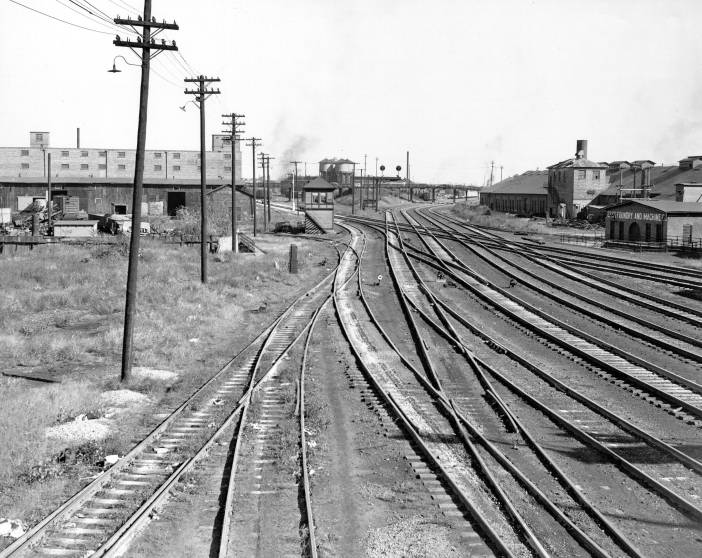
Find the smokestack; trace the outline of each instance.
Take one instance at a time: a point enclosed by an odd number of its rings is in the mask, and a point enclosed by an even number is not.
[[[77,128],[76,131],[76,139],[77,149],[81,148],[80,147],[80,128]]]
[[[588,140],[581,139],[576,141],[576,158],[581,159],[587,159]]]

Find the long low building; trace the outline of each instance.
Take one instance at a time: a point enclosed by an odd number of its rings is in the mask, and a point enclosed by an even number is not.
[[[697,203],[660,200],[648,200],[639,199],[625,201],[612,205],[606,209],[606,240],[632,243],[654,243],[678,246],[702,246],[702,204]]]
[[[133,179],[135,170],[135,149],[84,148],[78,145],[74,148],[50,146],[50,132],[30,132],[29,146],[17,147],[0,147],[0,178],[46,179],[49,172],[49,155],[51,155],[51,177],[58,181],[72,179]],[[144,180],[187,180],[200,178],[200,150],[154,150],[150,149],[145,151]],[[207,179],[231,180],[232,163],[231,144],[228,135],[214,134],[211,139],[211,151],[206,152]],[[237,184],[241,179],[241,146],[238,140],[235,144],[236,172]]]
[[[547,209],[547,197],[548,171],[528,171],[520,175],[508,178],[480,191],[480,204],[486,206],[492,210],[517,214],[521,216],[545,216]]]

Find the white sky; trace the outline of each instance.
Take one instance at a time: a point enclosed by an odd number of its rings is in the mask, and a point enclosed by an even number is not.
[[[177,20],[181,31],[168,33],[197,72],[220,76],[222,95],[208,100],[208,134],[219,132],[222,112],[246,113],[246,134],[263,138],[265,151],[280,161],[305,160],[312,171],[323,156],[348,157],[374,170],[376,157],[389,168],[405,164],[405,151],[411,151],[411,170],[414,180],[483,184],[490,160],[504,166],[505,176],[548,165],[574,155],[576,138],[589,139],[589,158],[596,160],[645,159],[668,163],[702,150],[702,108],[699,27],[702,3],[697,0],[263,0],[154,0],[153,12],[157,19]],[[84,31],[48,19],[5,0],[0,0],[0,146],[27,146],[29,130],[50,131],[53,147],[75,146],[75,127],[80,127],[84,147],[135,147],[140,70],[118,61],[122,74],[106,73],[116,54],[137,62],[132,52],[112,45],[113,36]],[[149,148],[198,149],[200,120],[193,104],[185,113],[177,108],[186,102],[182,81],[185,73],[171,54],[161,54],[153,67],[173,84],[152,74],[147,142]],[[67,0],[18,0],[25,4],[76,23],[107,30],[61,5],[74,6]],[[127,16],[129,11],[116,8],[122,0],[89,0],[107,14]],[[244,149],[244,176],[250,175],[250,150]],[[126,0],[137,8],[141,0]]]

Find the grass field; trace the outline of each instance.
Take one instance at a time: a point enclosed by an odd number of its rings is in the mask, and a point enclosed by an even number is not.
[[[322,261],[336,262],[336,251],[330,244],[297,239],[299,274],[292,275],[287,272],[287,256],[291,239],[267,237],[265,255],[224,254],[210,257],[210,281],[205,287],[199,282],[199,250],[145,240],[139,265],[139,289],[135,336],[135,366],[171,370],[180,376],[169,383],[143,377],[126,387],[149,398],[148,402],[126,412],[108,413],[110,406],[102,394],[123,388],[119,383],[127,257],[123,246],[72,247],[61,244],[0,258],[0,371],[10,374],[38,374],[62,381],[53,385],[0,375],[0,439],[4,443],[0,458],[0,517],[18,517],[31,523],[78,488],[96,471],[94,464],[109,453],[124,454],[133,443],[134,434],[153,424],[153,413],[164,399],[176,404],[234,354],[296,296],[328,272]],[[98,418],[112,433],[98,441],[54,439],[46,436],[50,427],[69,422],[79,415]],[[251,313],[266,302],[267,312]]]

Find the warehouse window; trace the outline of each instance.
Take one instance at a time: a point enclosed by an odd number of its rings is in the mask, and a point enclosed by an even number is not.
[[[231,154],[229,153],[224,153],[224,159],[231,159]]]
[[[586,178],[586,171],[584,170],[581,170],[577,171],[577,177],[580,181],[581,180]]]
[[[154,153],[154,158],[162,158],[162,153],[158,152]]]
[[[70,168],[70,165],[68,164],[61,164],[61,169],[66,170]]]
[[[618,238],[621,240],[625,239],[624,238],[624,222],[622,221],[621,220],[618,224],[619,231],[618,232]]]
[[[118,166],[118,170],[126,170],[126,165],[122,164],[119,164]]]
[[[69,151],[62,151],[61,154],[62,157],[69,157]]]
[[[81,151],[81,157],[88,157],[89,154],[88,151]]]
[[[656,224],[656,242],[663,242],[662,225],[660,224]]]
[[[107,155],[107,151],[103,150],[104,151],[100,151],[99,154],[100,157],[106,157]]]
[[[126,152],[120,151],[117,156],[119,157],[117,158],[125,158],[126,156]]]
[[[21,156],[29,156],[29,150],[23,150],[25,149],[21,150]]]
[[[36,134],[35,135],[35,140],[38,141],[43,141],[43,135],[42,133],[38,133]]]
[[[651,242],[651,225],[650,223],[646,223],[645,226],[645,242]]]
[[[81,164],[80,168],[82,169],[80,170],[88,170],[89,166],[88,164]]]
[[[107,166],[106,164],[102,163],[103,164],[99,164],[99,169],[102,170],[106,170]]]
[[[174,159],[179,159],[181,158],[181,154],[179,153],[173,153],[172,155]]]
[[[158,164],[160,165],[154,165],[154,171],[161,171],[162,169],[162,165]]]
[[[231,172],[231,166],[225,166],[224,169],[224,171],[229,172]]]
[[[181,170],[181,169],[180,165],[174,165],[172,169],[175,172],[177,172]]]
[[[596,180],[600,180],[600,172],[599,170],[595,170],[594,172],[593,170],[593,179]]]
[[[29,163],[22,163],[21,166],[22,169],[29,169]]]

